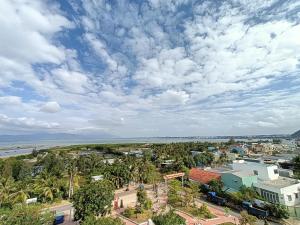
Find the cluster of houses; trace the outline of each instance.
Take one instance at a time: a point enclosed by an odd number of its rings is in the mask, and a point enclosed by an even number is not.
[[[254,142],[250,142],[246,144],[239,144],[231,145],[229,149],[231,153],[233,153],[237,154],[241,156],[247,155],[254,154],[273,155],[272,154],[280,152],[281,153],[290,153],[294,152],[297,148],[297,141],[293,140],[283,140],[279,143],[268,142],[262,143]]]
[[[242,160],[234,160],[229,166],[218,168],[192,168],[189,174],[189,179],[202,184],[206,184],[215,179],[221,180],[224,185],[224,191],[233,192],[238,192],[242,186],[251,187],[255,189],[265,200],[271,203],[278,203],[290,207],[294,209],[300,207],[300,180],[292,178],[292,172],[284,169],[280,169],[277,165],[260,162],[254,162]],[[296,210],[300,211],[300,208]]]

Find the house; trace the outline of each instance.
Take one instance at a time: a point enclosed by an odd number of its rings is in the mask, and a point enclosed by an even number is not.
[[[103,180],[104,176],[102,175],[97,175],[95,176],[91,176],[92,181],[98,181]]]
[[[229,189],[234,192],[235,191],[239,191],[242,186],[251,187],[252,187],[254,183],[257,183],[257,175],[254,175],[254,174],[242,171],[228,171],[230,172],[225,172],[221,174],[221,181],[223,182],[225,189]]]
[[[237,154],[241,156],[243,156],[247,154],[247,150],[244,148],[240,146],[231,146],[230,148],[230,152],[233,153]]]
[[[300,204],[300,182],[299,180],[286,177],[279,176],[279,170],[277,165],[266,164],[262,163],[251,162],[247,162],[243,160],[237,160],[233,162],[232,166],[234,170],[237,170],[257,176],[257,182],[252,185],[260,195],[265,198],[268,202],[275,203],[279,203],[288,206],[294,206]]]
[[[210,146],[206,149],[210,152],[215,152],[219,150],[215,147],[211,146]]]
[[[208,171],[203,169],[193,168],[189,171],[189,180],[202,184],[207,184],[212,180],[219,180],[221,179],[221,175],[218,173],[210,171]]]
[[[204,152],[196,151],[191,151],[191,153],[193,157],[197,155],[202,154]]]
[[[279,177],[278,179],[274,180],[260,180],[256,183],[254,185],[255,188],[260,195],[265,198],[268,202],[275,203],[279,203],[288,206],[294,206],[300,204],[300,184],[299,180],[283,177]]]
[[[279,174],[278,167],[277,165],[273,165],[255,162],[248,162],[244,160],[235,160],[232,165],[232,169],[236,171],[241,171],[249,173],[251,173],[258,176],[258,179],[265,180],[275,180],[279,178]]]
[[[294,178],[293,177],[294,175],[293,170],[289,169],[281,169],[283,168],[279,169],[279,176],[284,177]]]

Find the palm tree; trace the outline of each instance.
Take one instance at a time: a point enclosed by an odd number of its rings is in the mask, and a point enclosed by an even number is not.
[[[75,158],[70,158],[67,163],[67,170],[69,178],[68,185],[69,189],[68,190],[68,198],[70,199],[72,196],[74,192],[74,185],[76,182],[78,186],[77,171],[78,173],[77,163],[77,159]]]
[[[0,208],[2,204],[8,204],[23,203],[27,200],[28,196],[28,193],[25,191],[21,189],[18,189],[14,180],[10,177],[6,178],[1,178],[0,181]]]
[[[34,182],[34,189],[39,195],[42,199],[43,201],[47,201],[48,200],[53,201],[54,197],[56,197],[60,192],[60,187],[59,180],[55,177],[49,175],[48,173],[44,172],[37,177],[35,184]]]

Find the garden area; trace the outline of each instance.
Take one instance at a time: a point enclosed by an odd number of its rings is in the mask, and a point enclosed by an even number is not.
[[[122,215],[138,223],[144,222],[151,218],[152,218],[153,214],[152,209],[152,205],[153,205],[151,200],[147,195],[147,193],[143,186],[140,186],[137,192],[137,202],[135,207],[134,208],[132,207],[126,208]]]
[[[206,204],[201,205],[203,206],[197,207],[199,206],[195,206],[179,207],[178,209],[187,213],[193,216],[198,218],[199,219],[211,219],[216,217],[215,215],[211,213]]]

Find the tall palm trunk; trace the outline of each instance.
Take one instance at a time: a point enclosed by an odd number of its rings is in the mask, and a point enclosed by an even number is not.
[[[74,182],[73,172],[70,173],[69,182],[69,188],[68,193],[68,197],[70,200],[72,196],[74,191],[74,184],[73,186]]]

